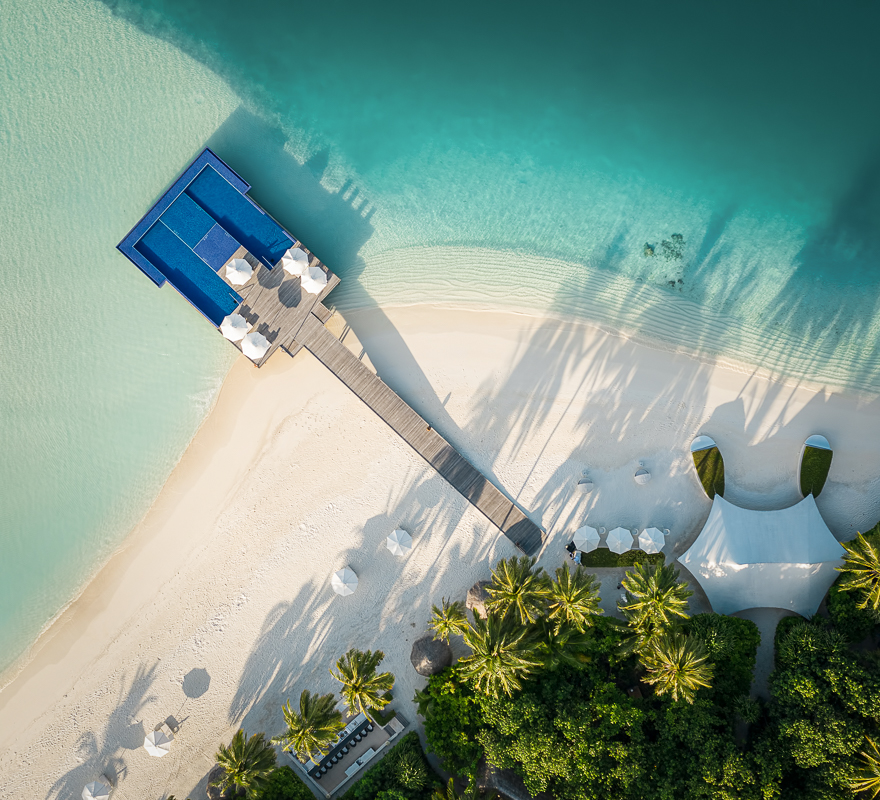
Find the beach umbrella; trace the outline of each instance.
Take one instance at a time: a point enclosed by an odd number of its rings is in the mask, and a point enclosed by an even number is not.
[[[243,354],[253,361],[261,359],[266,353],[270,346],[268,340],[261,334],[257,332],[251,332],[242,339],[241,346]]]
[[[232,342],[239,341],[244,338],[251,326],[244,317],[237,313],[225,316],[221,323],[220,330],[223,336]]]
[[[254,271],[250,264],[243,259],[235,258],[226,266],[226,276],[230,283],[239,286],[245,284],[252,276]]]
[[[646,553],[653,554],[659,553],[665,545],[665,540],[662,532],[657,527],[648,527],[638,535],[638,547]]]
[[[350,568],[346,567],[333,574],[331,581],[332,587],[336,593],[342,596],[348,596],[354,593],[358,585],[358,577]]]
[[[144,747],[151,756],[157,757],[161,757],[167,754],[170,750],[173,739],[173,735],[169,736],[163,730],[154,730],[145,736]]]
[[[617,527],[608,533],[607,542],[608,548],[613,552],[617,554],[621,554],[630,550],[633,544],[633,537],[631,532],[625,528],[621,527]]]
[[[408,554],[412,549],[412,538],[409,533],[401,529],[393,531],[387,538],[386,545],[389,551],[393,554],[399,556]]]
[[[600,536],[597,530],[590,526],[583,526],[576,531],[574,535],[573,542],[576,548],[583,552],[591,552],[597,548],[600,540]]]
[[[101,781],[95,781],[86,785],[82,792],[82,796],[83,800],[108,800],[110,795],[111,787]]]
[[[651,475],[645,468],[641,468],[635,472],[634,478],[635,482],[640,485],[643,485],[647,483],[651,480]]]
[[[292,275],[297,276],[302,275],[304,270],[308,267],[309,259],[308,255],[299,247],[288,249],[282,257],[279,263],[285,271]]]
[[[317,295],[327,286],[327,275],[318,267],[308,267],[303,271],[301,281],[302,287],[306,292]]]

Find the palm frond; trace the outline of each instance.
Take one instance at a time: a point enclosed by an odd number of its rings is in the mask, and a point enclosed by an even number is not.
[[[216,754],[217,764],[223,769],[223,773],[215,783],[223,793],[230,788],[244,793],[247,798],[253,798],[265,784],[269,775],[276,765],[276,754],[270,742],[266,741],[263,733],[256,733],[246,741],[244,732],[241,728],[233,737],[228,747],[221,744]]]
[[[573,573],[566,564],[555,570],[555,579],[548,587],[548,617],[560,624],[564,622],[573,624],[582,630],[589,626],[593,617],[604,613],[599,604],[599,585],[594,576],[589,574],[581,567],[577,566]]]
[[[708,661],[708,655],[702,642],[693,636],[688,636],[679,632],[664,632],[653,638],[646,652],[641,656],[648,673],[644,680],[648,683],[654,685],[658,695],[669,694],[675,702],[681,698],[691,704],[697,690],[702,687],[710,687],[715,668]]]
[[[880,610],[880,549],[875,542],[867,539],[862,533],[858,533],[856,539],[842,544],[847,553],[842,567],[836,568],[846,576],[840,586],[841,590],[856,591],[861,597],[858,607],[862,609]]]
[[[549,593],[549,581],[543,568],[535,569],[536,558],[522,556],[501,560],[492,573],[492,582],[485,588],[490,598],[486,604],[487,610],[494,612],[498,615],[512,613],[521,624],[534,623],[538,616],[544,612]]]
[[[687,588],[687,583],[677,581],[679,572],[670,565],[651,565],[639,563],[632,570],[628,571],[621,582],[626,592],[627,599],[618,605],[631,628],[649,634],[656,630],[666,630],[679,620],[688,618],[688,598],[694,593]]]
[[[389,672],[377,674],[377,669],[384,657],[383,651],[360,651],[352,648],[336,662],[337,673],[330,669],[330,674],[342,684],[342,697],[352,714],[365,713],[369,710],[380,710],[386,706],[389,700],[383,696],[394,686],[394,676]]]
[[[451,602],[443,597],[441,607],[432,606],[432,617],[430,625],[434,632],[434,638],[449,642],[452,636],[463,634],[468,626],[465,605],[460,601]]]
[[[873,740],[866,738],[867,747],[859,753],[861,766],[849,787],[857,793],[864,793],[874,799],[880,794],[880,750]]]

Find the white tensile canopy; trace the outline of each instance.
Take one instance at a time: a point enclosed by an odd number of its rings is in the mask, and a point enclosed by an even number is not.
[[[318,267],[309,267],[303,271],[301,281],[302,288],[307,292],[311,294],[319,294],[327,286],[327,275]]]
[[[173,735],[169,736],[163,730],[154,730],[145,736],[144,747],[151,756],[157,757],[161,757],[167,754],[170,750],[173,739]]]
[[[332,587],[336,593],[342,596],[348,596],[354,593],[358,585],[358,577],[350,568],[346,567],[336,572],[332,577],[331,582]]]
[[[232,342],[239,341],[244,338],[251,326],[244,317],[237,313],[225,316],[221,323],[220,330],[223,336]]]
[[[648,527],[638,535],[638,545],[641,550],[649,554],[655,554],[660,552],[666,543],[662,531],[655,527]]]
[[[292,275],[297,276],[302,275],[304,270],[308,267],[309,259],[308,255],[301,249],[297,247],[288,249],[282,257],[279,263],[285,271]]]
[[[616,554],[621,554],[630,550],[633,544],[633,534],[627,529],[622,527],[618,527],[610,531],[607,538],[607,544],[609,549]]]
[[[773,607],[792,611],[807,617],[814,615],[837,574],[835,568],[841,565],[844,550],[825,524],[811,494],[790,508],[773,511],[756,511],[739,508],[716,494],[709,517],[695,543],[678,559],[699,581],[716,613],[726,614],[757,607]]]
[[[600,536],[597,530],[590,526],[584,526],[576,530],[573,539],[574,546],[579,550],[583,552],[591,552],[597,548],[600,540]]]
[[[395,530],[387,537],[386,542],[387,549],[393,554],[399,556],[408,554],[412,549],[412,537],[407,531],[400,529]]]
[[[269,348],[269,342],[263,335],[257,332],[251,332],[242,339],[241,345],[242,353],[253,361],[257,361],[265,355]]]
[[[235,258],[226,266],[226,276],[230,283],[234,285],[244,285],[252,276],[254,271],[250,264],[243,259]]]
[[[108,800],[111,790],[108,785],[101,781],[95,781],[86,785],[82,792],[82,796],[83,800]]]

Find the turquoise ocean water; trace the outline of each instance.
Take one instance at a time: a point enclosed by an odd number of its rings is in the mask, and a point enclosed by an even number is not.
[[[187,0],[100,3],[87,0],[8,1],[0,31],[0,230],[2,370],[0,385],[0,666],[11,662],[139,520],[202,419],[231,360],[210,327],[170,290],[157,291],[113,247],[187,161],[207,143],[255,185],[253,194],[344,278],[334,298],[341,307],[432,301],[474,307],[502,307],[581,318],[710,355],[725,355],[788,375],[873,392],[880,390],[878,256],[875,236],[880,220],[880,7],[866,3],[670,3],[444,4]]]

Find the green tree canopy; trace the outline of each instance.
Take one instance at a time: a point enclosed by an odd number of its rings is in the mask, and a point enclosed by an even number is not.
[[[556,570],[555,579],[550,584],[548,590],[548,617],[558,625],[566,623],[574,625],[583,631],[590,625],[594,617],[603,613],[599,603],[598,582],[579,565],[573,572],[565,564]]]
[[[269,776],[276,766],[276,755],[271,743],[266,741],[264,733],[256,733],[246,740],[244,731],[240,729],[233,737],[228,747],[221,744],[216,754],[217,762],[224,772],[214,784],[223,792],[230,790],[244,794],[249,800],[256,797],[261,789],[266,785]]]
[[[432,617],[430,625],[434,632],[434,638],[449,642],[452,636],[464,634],[468,627],[465,605],[460,601],[450,602],[444,597],[440,607],[432,605]]]
[[[510,613],[522,625],[533,623],[544,612],[549,594],[549,581],[543,568],[535,568],[536,559],[523,556],[500,560],[492,574],[492,580],[486,589],[490,599],[486,604],[488,611],[493,612],[499,617]]]
[[[382,651],[363,651],[351,649],[338,660],[336,666],[337,671],[330,670],[331,675],[342,684],[342,696],[351,714],[364,713],[368,710],[381,710],[389,701],[383,695],[392,689],[395,677],[389,672],[378,674],[376,669],[385,657]]]
[[[301,762],[305,763],[313,753],[326,754],[344,726],[341,713],[335,708],[335,698],[333,694],[315,695],[306,690],[301,693],[298,712],[292,709],[289,699],[283,710],[287,731],[272,740],[276,744],[280,744],[284,750],[293,752]]]

